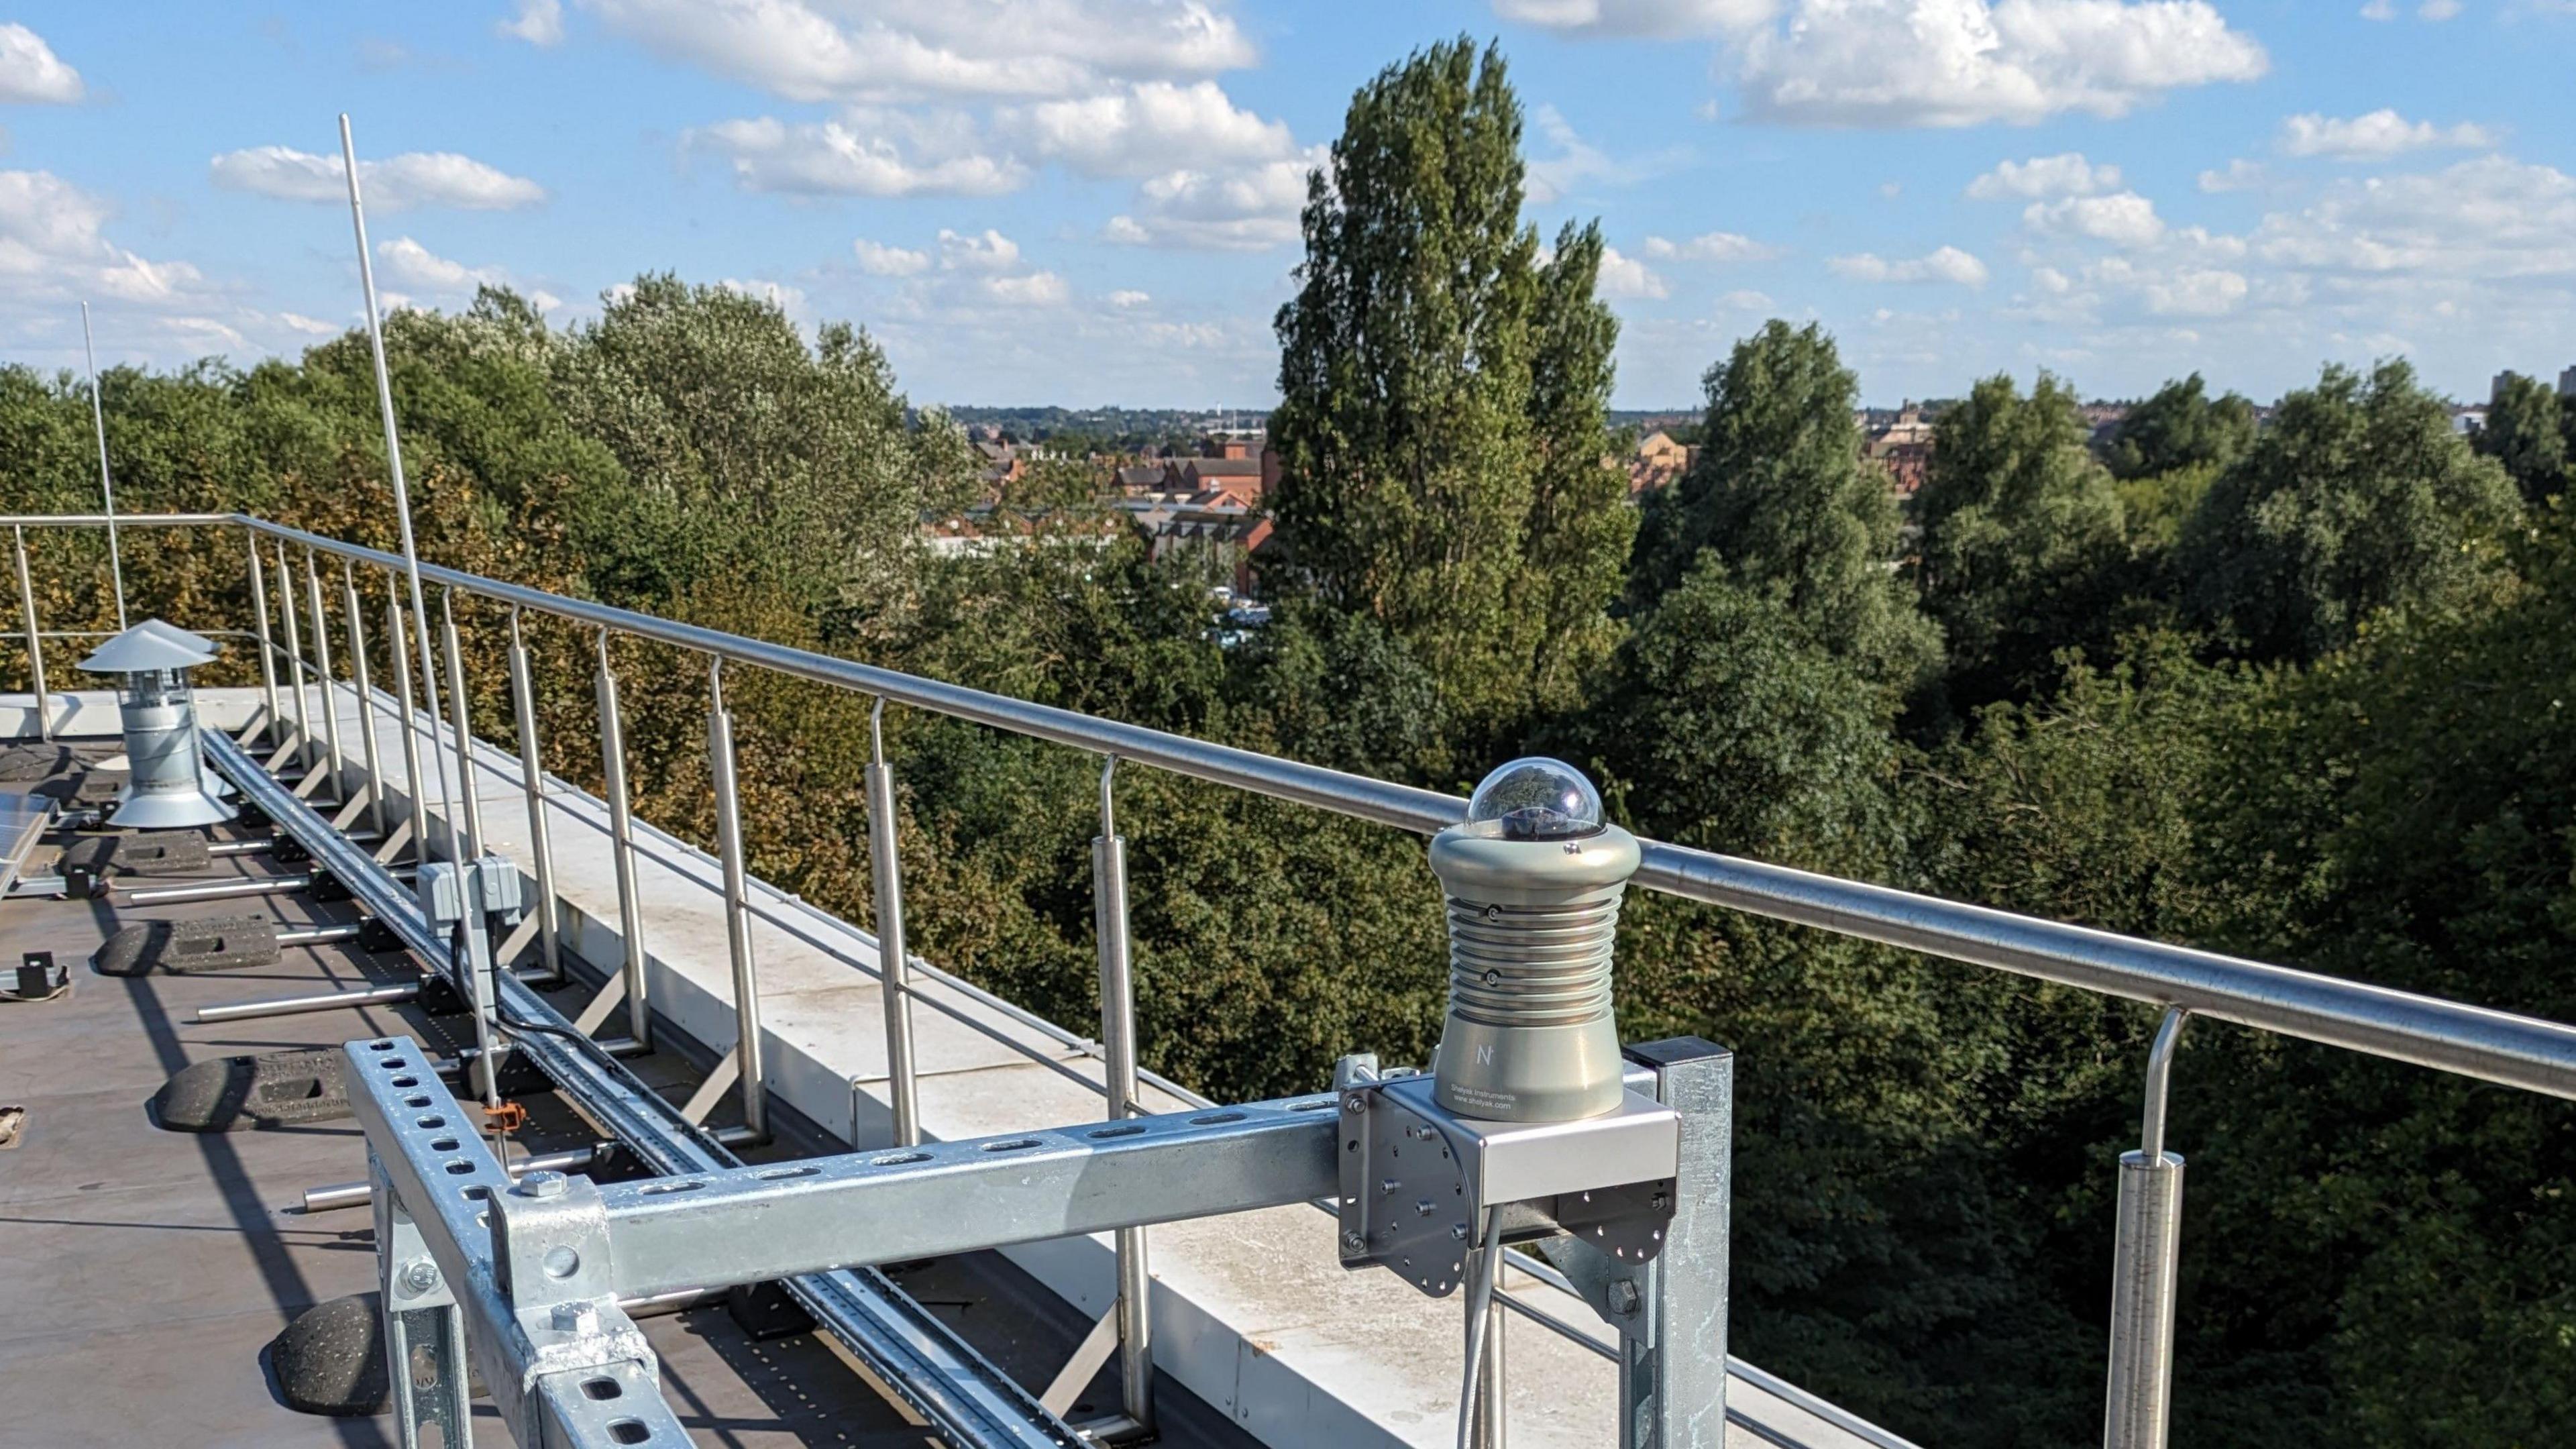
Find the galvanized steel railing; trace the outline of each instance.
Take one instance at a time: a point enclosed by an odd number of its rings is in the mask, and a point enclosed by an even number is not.
[[[2163,1090],[2180,1021],[2196,1015],[2576,1101],[2576,1026],[1645,840],[1639,887],[2162,1007],[2169,1013],[2151,1060],[2147,1148],[2124,1159],[2106,1445],[2131,1449],[2164,1443],[2181,1159],[2162,1151]],[[1123,863],[1111,813],[1107,770],[1121,760],[1429,835],[1464,817],[1461,798],[1176,735],[424,564],[424,579],[512,610],[512,681],[524,770],[532,792],[544,787],[515,616],[525,609],[599,630],[598,695],[626,956],[620,981],[637,1043],[650,1032],[617,699],[606,643],[620,634],[707,655],[714,680],[727,662],[799,678],[1104,756],[1102,832],[1095,854],[1104,994],[1103,1044],[1096,1048],[1112,1081],[1144,1079],[1191,1100],[1196,1096],[1133,1067],[1136,1040],[1126,979]],[[252,540],[249,568],[270,718],[281,719],[272,653],[284,657],[300,717],[305,661],[289,583],[285,648],[273,644],[258,540],[305,551],[307,595],[317,635],[326,630],[316,557],[398,572],[399,557],[241,514],[120,515],[121,527],[242,527]],[[963,988],[955,978],[903,955],[899,868],[892,847],[892,779],[878,745],[869,770],[871,841],[890,1037],[907,1037],[910,1003],[930,1000],[904,986],[907,968]],[[102,515],[0,516],[12,530],[24,638],[36,688],[44,689],[42,638],[26,558],[26,528],[105,526]],[[757,1001],[742,910],[739,827],[719,829],[738,998]],[[297,750],[336,781],[346,776],[334,709],[317,740],[308,720],[294,719]],[[732,824],[730,726],[719,699],[709,729],[721,824]],[[918,1133],[910,1081],[889,1085],[899,1137]],[[467,734],[461,665],[451,641],[446,662],[460,740]],[[757,1045],[736,1048],[747,1100],[759,1094]],[[1122,1284],[1142,1277],[1142,1242],[1122,1245]],[[558,960],[551,900],[541,926],[548,965]],[[549,887],[553,863],[540,826],[538,880]],[[1072,1034],[1011,1007],[1012,1015],[1070,1043]],[[908,1038],[889,1054],[898,1079],[911,1062]],[[1126,1411],[1142,1423],[1151,1408],[1131,1386]],[[333,685],[327,645],[317,638],[315,668]],[[1130,1385],[1144,1352],[1140,1324],[1130,1345]],[[360,638],[355,586],[347,586],[348,628]],[[1843,1426],[1884,1443],[1902,1442],[1852,1420]],[[1563,1282],[1541,1264],[1521,1263],[1534,1277]],[[1112,1088],[1110,1116],[1130,1108]]]

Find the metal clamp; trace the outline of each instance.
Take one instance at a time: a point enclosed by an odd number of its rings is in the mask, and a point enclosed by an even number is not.
[[[1431,1297],[1446,1297],[1464,1282],[1469,1255],[1482,1247],[1488,1214],[1497,1207],[1506,1242],[1571,1235],[1614,1264],[1645,1264],[1660,1254],[1674,1210],[1680,1127],[1678,1112],[1630,1088],[1617,1109],[1597,1117],[1557,1123],[1499,1123],[1458,1117],[1436,1104],[1427,1074],[1377,1076],[1369,1059],[1346,1059],[1335,1075],[1339,1094],[1340,1254],[1343,1267],[1385,1266]]]

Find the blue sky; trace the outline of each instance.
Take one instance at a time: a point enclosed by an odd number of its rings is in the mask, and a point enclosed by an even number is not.
[[[436,6],[59,4],[0,9],[0,359],[76,367],[79,299],[94,302],[103,361],[288,354],[358,318],[355,263],[338,187],[336,112],[353,113],[383,289],[411,305],[456,307],[486,278],[538,294],[562,323],[596,314],[601,292],[649,268],[773,293],[801,323],[848,317],[879,337],[917,402],[1258,406],[1275,396],[1271,316],[1289,291],[1302,183],[1358,83],[1417,45],[1463,32],[1501,40],[1528,110],[1533,222],[1599,216],[1617,256],[1604,284],[1623,319],[1619,403],[1643,408],[1694,402],[1702,369],[1768,315],[1824,322],[1875,402],[1960,392],[1976,375],[2054,369],[2090,395],[2134,395],[2188,370],[2267,400],[2333,362],[2409,355],[2441,389],[2480,398],[2498,368],[2551,373],[2576,361],[2576,0],[1184,0],[469,0]]]

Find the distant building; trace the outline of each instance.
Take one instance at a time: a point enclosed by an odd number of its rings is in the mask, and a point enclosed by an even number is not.
[[[2559,377],[2558,388],[2560,396],[2567,399],[2576,399],[2576,365],[2563,370]]]
[[[1677,442],[1667,432],[1657,430],[1642,438],[1625,465],[1632,496],[1668,486],[1687,474],[1696,457],[1697,449]]]
[[[1916,494],[1927,480],[1933,447],[1934,427],[1918,405],[1908,402],[1896,415],[1894,420],[1867,432],[1864,455],[1886,470],[1896,491],[1907,498]]]
[[[2483,428],[2489,415],[2489,410],[2486,406],[2468,405],[2454,405],[2451,410],[2451,420],[2453,431],[2457,434],[2465,436],[2473,435]]]

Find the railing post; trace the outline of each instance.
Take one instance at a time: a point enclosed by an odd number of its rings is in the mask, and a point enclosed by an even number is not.
[[[563,981],[559,941],[560,918],[554,883],[554,865],[546,790],[528,656],[523,637],[520,611],[515,607],[510,611],[508,667],[521,757],[535,878],[542,959],[550,980]]]
[[[876,930],[887,1047],[889,1096],[895,1145],[917,1146],[920,1134],[906,934],[897,841],[895,792],[892,774],[883,752],[882,717],[886,701],[880,695],[871,710],[871,760],[866,776],[871,859],[876,909]]]
[[[722,656],[711,656],[708,743],[725,902],[726,927],[737,1017],[736,1063],[745,1126],[755,1138],[767,1138],[765,1088],[756,967],[753,954],[731,717],[722,697]]]
[[[330,786],[334,802],[346,798],[345,757],[340,736],[333,667],[323,593],[319,581],[317,555],[307,547],[305,576],[308,605],[311,614],[316,667],[322,692],[322,715]]]
[[[1723,1449],[1726,1439],[1727,1326],[1730,1279],[1733,1053],[1699,1038],[1682,1038],[1630,1047],[1628,1056],[1656,1072],[1655,1098],[1681,1113],[1681,1134],[1673,1218],[1667,1227],[1664,1251],[1645,1268],[1646,1289],[1628,1301],[1647,1318],[1645,1338],[1620,1335],[1620,1449]]]
[[[265,581],[265,570],[258,547],[258,533],[247,530],[246,537],[249,566],[249,589],[254,607],[254,626],[259,648],[259,665],[266,715],[263,725],[272,749],[283,743],[284,731],[280,708],[270,616]],[[242,742],[247,745],[247,731]]]
[[[473,745],[470,727],[470,708],[462,669],[460,643],[452,608],[454,589],[441,590],[443,663],[450,695],[451,723],[456,735],[455,749],[462,799],[460,810],[465,834],[457,852],[459,859],[472,859],[483,851],[484,838],[473,769]]]
[[[389,655],[394,667],[408,797],[407,814],[414,859],[426,863],[430,858],[425,793],[408,627],[399,581],[389,574],[387,599]]]
[[[1134,996],[1128,932],[1128,898],[1123,839],[1115,829],[1113,785],[1117,756],[1105,757],[1100,786],[1101,835],[1094,840],[1095,899],[1108,1119],[1116,1120],[1136,1115],[1137,1053]],[[1144,1435],[1154,1431],[1147,1231],[1140,1227],[1116,1232],[1121,1399],[1123,1412]]]
[[[385,787],[362,608],[351,566],[343,559],[343,605],[354,688],[357,696],[360,740],[366,773],[370,825],[380,841],[386,838]]]
[[[38,615],[33,592],[23,527],[12,526],[15,565],[39,736],[46,743],[52,739],[48,694],[44,672]]]
[[[1486,1309],[1486,1324],[1470,1443],[1476,1449],[1506,1449],[1507,1407],[1506,1327],[1511,1315],[1496,1291]],[[1507,1261],[1498,1261],[1494,1269],[1496,1290],[1501,1289],[1501,1279],[1507,1271]]]
[[[2188,1013],[2179,1007],[2167,1009],[2151,1048],[2145,1086],[2141,1148],[2120,1157],[2104,1449],[2163,1449],[2167,1442],[2178,1278],[2179,1218],[2184,1182],[2184,1158],[2163,1150],[2170,1065]]]
[[[610,662],[610,632],[604,628],[598,633],[596,687],[603,764],[624,951],[623,973],[630,1035],[639,1046],[650,1049],[650,1018],[646,987],[646,961],[617,684]]]
[[[293,575],[282,541],[276,545],[276,557],[283,607],[290,684],[295,716],[295,752],[299,767],[308,777],[314,769],[314,742],[310,724],[309,701],[306,694],[301,634],[292,588]],[[309,782],[299,781],[299,790],[306,788]]]

